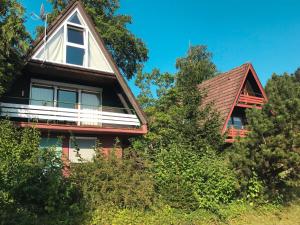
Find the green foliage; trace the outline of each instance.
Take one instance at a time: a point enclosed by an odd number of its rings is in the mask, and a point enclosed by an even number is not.
[[[14,78],[20,74],[22,68],[24,63],[23,56],[26,52],[29,46],[30,39],[28,34],[24,26],[24,8],[17,1],[13,0],[2,0],[0,6],[0,66],[0,97],[9,86]]]
[[[209,107],[200,107],[202,98],[200,91],[198,89],[198,83],[215,75],[215,67],[211,61],[211,55],[204,46],[196,46],[189,49],[187,57],[181,58],[177,60],[177,65],[178,73],[173,75],[166,73],[161,75],[157,69],[151,73],[139,74],[136,83],[141,88],[142,92],[139,97],[144,104],[149,124],[149,133],[136,144],[143,150],[155,154],[162,149],[175,144],[187,146],[192,151],[198,152],[198,154],[204,154],[207,149],[212,148],[218,150],[223,143],[219,130],[220,125],[218,114]],[[151,88],[154,84],[157,89],[157,94],[159,98],[153,98]]]
[[[156,162],[154,166],[154,173],[158,192],[166,203],[174,208],[178,208],[190,211],[200,208],[204,208],[214,211],[218,210],[219,206],[231,202],[235,196],[237,185],[237,180],[236,180],[233,172],[229,170],[223,159],[211,153],[201,157],[197,154],[190,151],[183,146],[174,145],[172,149],[164,150],[160,152],[157,156]]]
[[[148,50],[143,42],[128,30],[126,26],[132,22],[130,16],[120,14],[116,13],[120,6],[119,4],[119,0],[82,0],[83,3],[87,12],[91,17],[95,24],[95,27],[103,39],[106,46],[112,55],[118,67],[122,71],[124,76],[129,79],[133,77],[137,72],[139,68],[148,58]],[[64,9],[66,5],[66,1],[62,0],[49,0],[53,6],[53,10],[51,14],[49,14],[49,22],[53,21],[62,9]],[[38,27],[38,33],[42,33],[42,29]]]
[[[142,70],[139,70],[136,77],[135,84],[141,91],[137,97],[141,106],[144,108],[147,108],[154,105],[158,97],[159,98],[160,98],[168,93],[169,89],[174,85],[175,78],[172,74],[168,73],[161,73],[158,69],[154,69],[151,73],[145,73],[144,74]],[[152,91],[153,93],[152,88],[156,87],[156,96],[154,97]]]
[[[76,210],[76,192],[69,183],[62,175],[62,163],[60,158],[57,158],[55,149],[46,149],[42,151],[39,147],[39,133],[37,130],[28,128],[21,130],[14,127],[11,122],[5,121],[0,121],[0,218],[1,224],[39,224],[43,217],[52,218],[53,222],[48,221],[47,224],[66,224],[70,222],[67,216],[73,213],[78,213]],[[64,222],[59,220],[65,217]]]
[[[248,183],[253,171],[257,174],[258,179],[265,185],[265,197],[273,201],[277,199],[287,198],[294,193],[290,188],[299,188],[300,156],[300,84],[296,77],[292,75],[284,74],[283,76],[273,75],[267,84],[266,89],[269,99],[263,110],[248,110],[247,117],[251,132],[247,138],[237,143],[233,147],[233,152],[229,152],[236,170],[240,178],[242,187],[246,187]]]
[[[250,176],[250,178],[248,183],[246,199],[250,202],[250,205],[253,205],[254,203],[261,202],[263,195],[263,190],[264,186],[262,182],[259,179],[256,173],[254,171],[251,178]]]
[[[94,209],[100,205],[112,205],[121,208],[136,208],[145,209],[151,206],[154,198],[154,191],[152,178],[147,165],[146,162],[141,161],[137,156],[132,155],[126,155],[122,158],[117,157],[115,152],[113,151],[107,156],[103,156],[101,153],[96,156],[92,162],[88,162],[75,165],[72,165],[72,172],[70,178],[78,189],[82,191],[83,199],[86,204],[88,211]]]
[[[108,208],[100,206],[98,209],[93,212],[93,216],[91,220],[86,223],[89,224],[116,224],[120,225],[135,224],[139,225],[142,224],[152,225],[171,224],[179,224],[177,225],[186,224],[195,224],[202,225],[213,224],[217,224],[218,218],[214,215],[204,210],[198,210],[194,212],[188,213],[184,211],[172,208],[166,205],[161,206],[148,211],[144,211],[133,209],[120,209],[113,207]]]
[[[218,151],[222,145],[223,141],[219,131],[219,119],[218,114],[214,112],[208,107],[201,107],[202,94],[198,89],[198,84],[204,80],[214,76],[216,71],[214,65],[211,61],[211,55],[204,46],[196,46],[190,48],[186,57],[178,59],[176,64],[178,72],[175,76],[167,73],[161,74],[157,69],[150,73],[139,73],[136,82],[142,91],[138,98],[144,103],[145,111],[148,117],[149,127],[149,133],[144,137],[133,142],[133,148],[137,149],[148,154],[155,165],[153,170],[156,188],[162,200],[172,207],[189,211],[204,208],[212,210],[217,210],[219,204],[225,204],[233,200],[235,195],[236,183],[232,174],[228,169],[228,167],[222,158],[218,156]],[[156,88],[158,98],[153,97],[151,88],[154,84]]]

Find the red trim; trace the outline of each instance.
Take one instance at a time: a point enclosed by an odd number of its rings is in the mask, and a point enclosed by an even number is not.
[[[264,98],[265,102],[268,100],[264,90],[254,69],[251,63],[249,63],[248,66],[248,68],[243,79],[241,83],[241,85],[230,110],[223,126],[222,130],[222,134],[225,133],[227,126],[229,120],[234,108],[237,104],[238,99],[242,90],[244,84],[249,74],[249,71],[251,71],[254,78]]]
[[[251,108],[262,109],[262,106],[257,106],[253,105],[243,104],[238,103],[236,106],[246,108]]]
[[[234,101],[233,102],[232,106],[230,110],[223,126],[222,130],[222,134],[226,132],[225,131],[227,127],[228,122],[235,106],[238,99],[240,93],[242,89],[244,83],[247,77],[248,73],[250,69],[250,65],[249,63],[248,68],[246,72],[246,74],[243,79],[240,86],[239,91],[238,91]]]
[[[94,127],[90,127],[76,126],[68,125],[48,124],[39,123],[21,122],[15,122],[21,127],[34,127],[41,130],[48,130],[62,132],[86,133],[101,134],[127,134],[138,135],[142,135],[147,133],[147,125],[142,125],[141,128],[134,129],[133,127],[132,129],[126,128],[112,128]]]
[[[249,132],[248,130],[242,129],[238,129],[231,127],[229,129],[228,127],[227,134],[227,139],[224,141],[228,143],[233,143],[236,139],[234,138],[239,137],[246,137]]]
[[[268,101],[267,95],[266,94],[258,77],[255,70],[254,69],[251,63],[250,65],[250,69],[253,75],[255,80],[258,85],[259,88],[263,96],[265,101]]]

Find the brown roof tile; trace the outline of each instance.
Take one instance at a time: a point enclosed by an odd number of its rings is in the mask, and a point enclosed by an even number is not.
[[[251,66],[250,62],[242,65],[227,72],[221,74],[198,85],[199,90],[206,94],[205,95],[202,105],[206,105],[212,103],[214,108],[220,113],[221,122],[223,127],[233,105],[240,88],[250,66]]]

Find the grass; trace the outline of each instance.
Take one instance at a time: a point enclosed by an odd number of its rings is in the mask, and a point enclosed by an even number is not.
[[[276,207],[272,205],[267,205],[259,207],[254,207],[244,204],[237,204],[237,203],[220,210],[220,214],[228,219],[221,220],[216,215],[203,210],[198,210],[192,213],[188,213],[165,206],[148,212],[143,212],[135,210],[123,209],[125,210],[116,209],[107,207],[96,210],[93,214],[91,220],[86,224],[108,224],[121,225],[125,224],[150,225],[162,225],[166,224],[183,225],[262,225],[300,225],[300,200],[288,206],[284,206]]]
[[[276,208],[269,207],[265,207],[257,209],[252,209],[240,215],[235,218],[230,219],[229,222],[230,225],[300,225],[300,201],[298,201],[288,206]]]

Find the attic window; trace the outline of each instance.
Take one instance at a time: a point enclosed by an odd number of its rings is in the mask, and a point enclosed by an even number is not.
[[[69,22],[80,25],[82,25],[78,16],[76,12],[69,20]]]
[[[66,62],[70,64],[73,64],[83,66],[84,64],[84,56],[86,51],[84,43],[85,43],[84,36],[84,29],[79,27],[68,25],[67,28],[67,34],[66,53]]]

